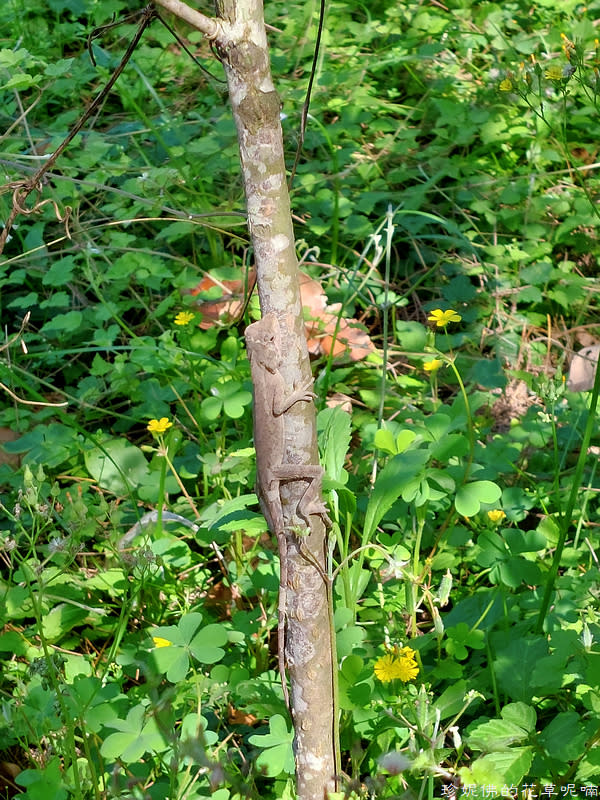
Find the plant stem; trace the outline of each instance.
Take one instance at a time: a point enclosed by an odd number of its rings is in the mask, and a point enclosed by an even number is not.
[[[407,594],[407,599],[409,599],[411,619],[411,629],[413,637],[417,635],[417,623],[416,618],[417,598],[419,581],[418,580],[419,567],[420,549],[423,531],[426,518],[426,506],[421,506],[416,509],[417,523],[416,537],[413,551],[412,570],[412,574]]]
[[[156,526],[157,536],[162,536],[163,528],[163,509],[165,493],[165,487],[167,464],[167,449],[161,436],[159,454],[162,458],[160,469],[157,505],[157,519]]]
[[[565,511],[560,517],[561,524],[559,536],[551,567],[549,572],[539,613],[535,628],[535,632],[539,634],[543,632],[544,623],[547,615],[551,597],[556,581],[567,534],[573,518],[573,513],[578,493],[581,487],[583,474],[589,445],[596,420],[596,412],[600,387],[600,369],[597,368],[591,396],[586,425],[569,498]]]
[[[475,439],[473,421],[468,397],[464,383],[453,359],[449,359],[448,362],[458,382],[465,407],[467,417],[467,421],[469,441],[469,454],[462,483],[466,483],[470,472],[474,456],[475,444]]]

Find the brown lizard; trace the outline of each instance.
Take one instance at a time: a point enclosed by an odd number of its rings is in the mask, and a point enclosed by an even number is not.
[[[285,413],[297,402],[311,402],[316,396],[312,390],[313,378],[289,392],[284,379],[279,370],[282,360],[281,330],[275,312],[270,312],[246,328],[245,334],[254,391],[253,418],[257,473],[257,494],[261,508],[270,530],[277,538],[280,562],[280,582],[278,608],[278,661],[285,702],[289,710],[290,704],[285,671],[286,592],[287,582],[287,546],[286,531],[294,528],[285,522],[279,488],[282,481],[308,480],[307,486],[294,513],[310,528],[310,514],[320,515],[327,526],[332,525],[320,495],[323,468],[317,465],[296,464],[286,463]]]

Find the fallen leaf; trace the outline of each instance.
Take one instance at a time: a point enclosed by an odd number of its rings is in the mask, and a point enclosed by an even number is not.
[[[252,726],[257,723],[258,719],[255,715],[241,711],[230,704],[228,706],[228,722],[233,725],[245,725]]]
[[[327,397],[326,404],[327,406],[332,408],[339,407],[346,413],[351,414],[352,412],[352,399],[348,396],[341,393],[336,393]]]
[[[316,356],[333,354],[334,358],[348,357],[354,361],[359,361],[367,357],[375,348],[368,333],[356,320],[342,317],[338,322],[340,304],[329,305],[326,295],[320,283],[304,272],[299,273],[301,300],[305,315],[309,317],[306,322],[306,331],[309,353]],[[216,278],[211,274],[206,274],[198,285],[188,292],[200,298],[196,308],[203,315],[199,327],[207,330],[217,324],[226,325],[240,318],[247,301],[246,291],[255,283],[255,273],[252,269],[248,274],[247,279],[228,280]],[[202,295],[211,295],[203,300]]]
[[[574,356],[570,366],[567,384],[568,390],[582,392],[589,391],[593,388],[597,366],[600,354],[600,345],[593,345],[582,349]]]
[[[211,274],[206,274],[197,286],[192,289],[187,293],[200,298],[194,307],[203,315],[199,327],[204,330],[210,329],[216,324],[227,325],[237,320],[242,314],[247,301],[246,292],[254,285],[255,277],[254,270],[250,270],[246,279],[222,280]],[[202,295],[211,295],[207,298],[202,300]]]

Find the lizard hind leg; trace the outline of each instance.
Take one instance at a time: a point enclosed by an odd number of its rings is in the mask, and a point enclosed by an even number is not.
[[[284,464],[272,472],[279,481],[304,481],[308,483],[296,507],[295,515],[305,523],[306,527],[310,529],[310,515],[319,515],[327,528],[331,527],[332,523],[327,511],[327,508],[321,497],[321,481],[324,471],[320,465],[295,464]],[[285,526],[291,530],[294,526]]]
[[[310,529],[310,515],[316,515],[320,516],[324,525],[328,528],[332,527],[332,522],[328,514],[327,508],[321,497],[321,481],[324,471],[322,467],[315,465],[310,465],[305,467],[306,471],[310,470],[311,474],[304,476],[310,478],[306,489],[298,504],[297,511],[297,515],[306,522],[307,525]]]

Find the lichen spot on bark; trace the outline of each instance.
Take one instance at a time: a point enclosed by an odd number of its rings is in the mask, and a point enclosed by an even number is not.
[[[287,249],[290,245],[290,240],[286,235],[282,234],[278,234],[273,237],[272,241],[272,245],[276,253],[282,252]]]
[[[314,770],[315,773],[320,774],[327,765],[327,757],[325,756],[319,757],[314,755],[314,753],[307,753],[306,762],[307,768]]]

